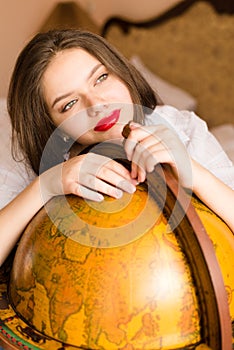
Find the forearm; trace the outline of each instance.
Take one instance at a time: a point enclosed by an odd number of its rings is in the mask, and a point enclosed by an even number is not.
[[[231,188],[226,185],[211,173],[203,167],[196,162],[192,160],[193,180],[193,192],[212,210],[225,221],[232,231],[234,232],[234,192]]]
[[[21,234],[28,223],[31,219],[43,205],[43,201],[41,197],[39,178],[36,178],[33,182],[12,201],[5,207],[0,211],[0,229],[1,227],[0,236],[0,267],[18,240]]]

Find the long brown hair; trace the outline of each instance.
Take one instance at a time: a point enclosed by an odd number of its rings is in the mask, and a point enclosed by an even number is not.
[[[98,35],[85,31],[73,29],[66,29],[64,30],[54,30],[44,33],[39,33],[27,44],[18,57],[12,76],[9,88],[8,97],[8,111],[11,119],[13,130],[13,153],[15,156],[15,144],[19,145],[26,162],[31,166],[35,173],[39,173],[40,162],[43,151],[48,140],[56,127],[53,122],[48,111],[43,94],[41,81],[44,73],[57,52],[67,49],[76,48],[82,48],[99,60],[108,70],[120,78],[128,88],[134,104],[154,109],[157,103],[157,100],[154,92],[146,81],[130,62],[104,39]],[[51,149],[50,159],[55,158],[50,164],[55,164],[61,161],[61,157]],[[141,113],[135,113],[135,120],[139,122],[144,122]]]

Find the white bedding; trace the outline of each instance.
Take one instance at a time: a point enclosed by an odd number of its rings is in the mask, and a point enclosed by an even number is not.
[[[22,162],[17,162],[12,158],[11,151],[11,127],[9,117],[6,110],[6,102],[4,99],[0,99],[0,138],[1,142],[0,153],[0,208],[2,207],[19,193],[19,192],[25,188],[25,184],[28,184],[35,175],[28,171],[25,166]],[[13,187],[12,184],[16,184]],[[9,192],[9,186],[11,189]]]

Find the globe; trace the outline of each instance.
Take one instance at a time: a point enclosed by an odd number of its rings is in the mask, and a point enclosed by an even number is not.
[[[28,225],[19,244],[14,260],[9,287],[10,300],[17,314],[31,327],[47,337],[65,344],[83,349],[129,350],[140,349],[174,349],[195,348],[205,343],[203,314],[193,271],[176,232],[168,227],[168,218],[153,197],[149,193],[147,186],[143,184],[137,187],[137,191],[132,195],[125,193],[121,199],[115,200],[108,197],[101,203],[96,203],[73,196],[60,196],[51,200],[45,208],[41,209]],[[207,208],[195,198],[192,198],[193,205],[201,218],[213,244],[222,274],[228,298],[228,306],[233,320],[234,304],[233,300],[234,282],[233,270],[234,264],[233,252],[234,246],[232,233],[224,223]]]

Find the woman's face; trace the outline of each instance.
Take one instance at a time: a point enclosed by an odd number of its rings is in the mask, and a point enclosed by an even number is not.
[[[133,119],[133,109],[132,100],[129,91],[124,83],[116,76],[108,71],[98,60],[83,49],[78,48],[76,49],[69,49],[59,52],[51,62],[48,67],[43,76],[42,85],[47,106],[55,125],[60,125],[64,131],[80,143],[86,145],[113,139],[120,138],[123,127],[129,120]]]

